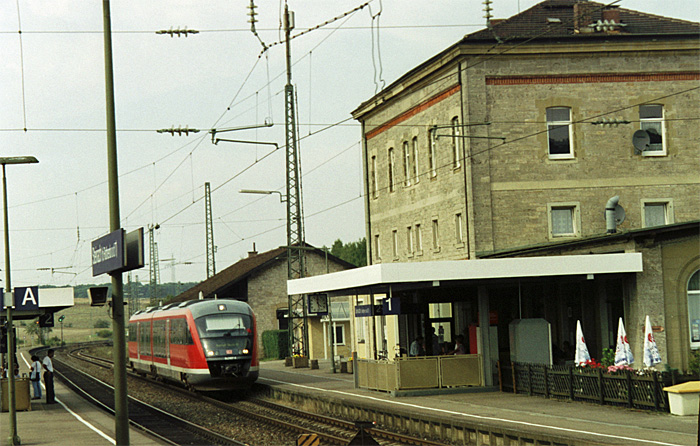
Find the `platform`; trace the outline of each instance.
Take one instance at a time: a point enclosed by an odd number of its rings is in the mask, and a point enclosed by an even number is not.
[[[46,391],[42,386],[42,400],[31,400],[31,410],[16,411],[17,433],[22,445],[49,445],[94,446],[115,444],[115,420],[113,416],[91,404],[70,390],[59,381],[55,379],[56,404],[46,405]],[[131,427],[129,437],[131,445],[156,445],[167,444]],[[1,412],[0,417],[0,443],[7,444],[10,422],[9,412]],[[20,364],[20,374],[29,373],[30,356],[26,351],[18,352],[18,360]]]
[[[637,410],[579,402],[562,401],[518,394],[504,393],[497,390],[395,397],[387,393],[354,388],[353,374],[332,373],[330,361],[319,360],[319,369],[285,367],[284,361],[266,361],[261,363],[259,383],[303,394],[309,393],[318,398],[347,400],[399,411],[459,423],[471,423],[482,426],[491,426],[495,429],[515,429],[522,432],[540,432],[553,437],[559,437],[581,439],[593,444],[616,445],[698,445],[698,416],[680,417],[665,413]]]

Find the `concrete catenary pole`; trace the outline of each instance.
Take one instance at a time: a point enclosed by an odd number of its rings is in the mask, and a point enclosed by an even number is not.
[[[112,281],[113,342],[114,379],[115,417],[115,433],[117,445],[129,445],[129,424],[127,400],[126,365],[126,344],[124,314],[123,283],[122,272],[111,273]],[[103,0],[103,23],[105,67],[106,105],[107,136],[110,233],[121,228],[120,219],[117,156],[115,110],[112,55],[110,0]]]

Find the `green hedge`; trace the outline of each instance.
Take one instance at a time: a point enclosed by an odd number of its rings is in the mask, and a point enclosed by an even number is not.
[[[271,330],[262,332],[263,359],[282,359],[286,357],[288,353],[288,330]]]

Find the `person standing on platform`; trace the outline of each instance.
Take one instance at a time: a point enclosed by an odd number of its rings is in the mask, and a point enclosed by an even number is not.
[[[423,356],[425,353],[424,344],[423,346],[424,340],[423,336],[418,336],[412,343],[409,350],[409,355],[413,357],[419,356]]]
[[[44,376],[44,380],[46,388],[46,404],[56,404],[55,398],[53,376],[53,368],[52,359],[54,355],[54,350],[49,348],[47,355],[43,360]]]
[[[41,363],[36,355],[32,355],[31,359],[32,361],[30,376],[30,380],[32,384],[33,388],[33,393],[34,397],[32,399],[36,400],[42,398],[41,381],[41,375],[42,367]]]
[[[462,335],[458,335],[456,338],[455,346],[454,350],[450,351],[447,355],[461,355],[466,354],[466,350],[464,344],[464,338]]]

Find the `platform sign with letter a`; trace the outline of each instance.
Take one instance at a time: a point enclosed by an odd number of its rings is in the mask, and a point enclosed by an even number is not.
[[[301,434],[297,439],[296,446],[320,446],[320,439],[317,434]]]
[[[39,290],[37,285],[32,287],[14,287],[14,293],[15,309],[19,311],[30,311],[39,309]]]

